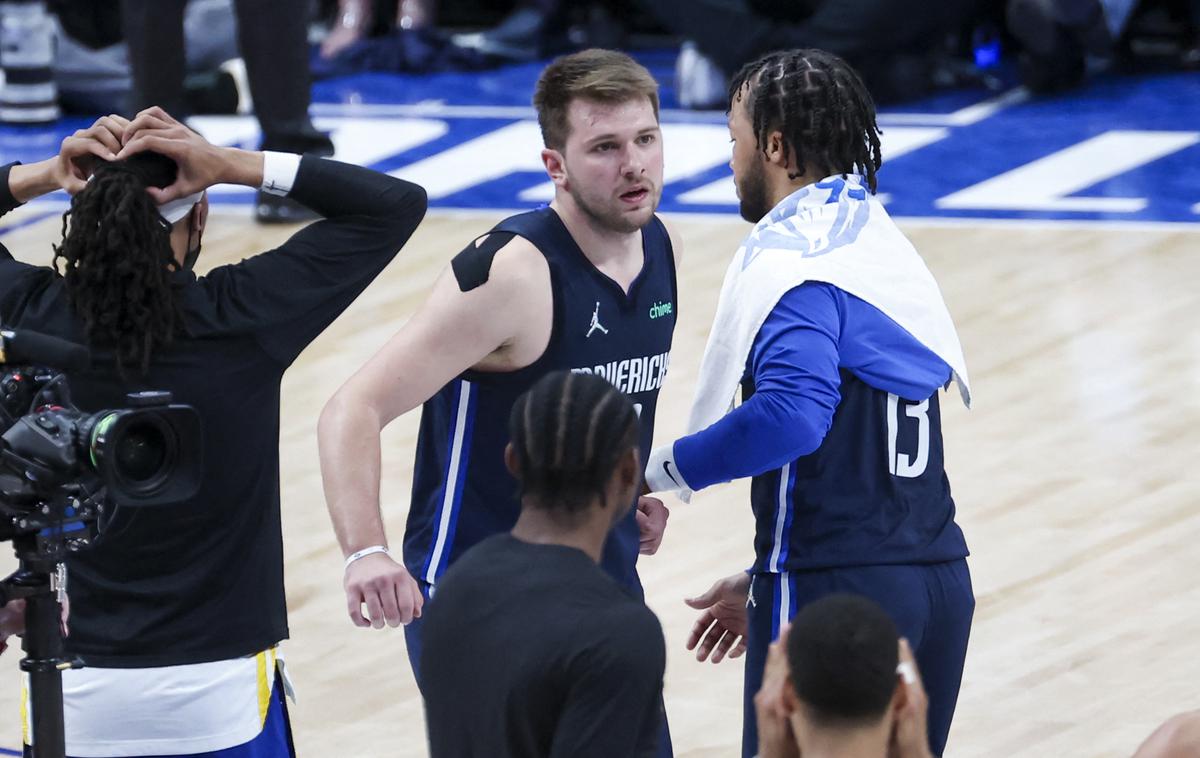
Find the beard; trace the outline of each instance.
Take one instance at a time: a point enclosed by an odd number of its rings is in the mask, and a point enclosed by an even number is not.
[[[736,182],[739,199],[739,212],[743,219],[751,223],[756,223],[769,213],[771,209],[767,195],[766,178],[765,171],[760,162],[754,161],[742,182]]]
[[[598,227],[625,234],[637,232],[648,224],[657,208],[661,195],[661,188],[651,188],[650,193],[653,197],[653,201],[645,213],[645,217],[641,219],[641,213],[634,215],[624,212],[619,208],[593,201],[584,196],[573,183],[568,190],[575,203]]]

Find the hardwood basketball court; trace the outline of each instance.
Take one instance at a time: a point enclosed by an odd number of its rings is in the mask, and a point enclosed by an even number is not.
[[[959,706],[947,754],[954,756],[1128,756],[1153,727],[1177,711],[1200,707],[1200,664],[1193,650],[1200,633],[1200,474],[1193,460],[1200,451],[1200,226],[934,220],[901,222],[939,281],[959,328],[973,382],[975,410],[964,411],[954,392],[942,395],[947,466],[967,541],[978,604]],[[358,630],[346,618],[341,559],[322,501],[315,440],[317,413],[335,388],[409,318],[452,253],[503,216],[502,212],[433,211],[386,273],[293,365],[284,382],[281,440],[283,520],[292,639],[283,648],[300,697],[292,712],[297,749],[304,756],[426,756],[421,703],[405,657],[402,630]],[[639,564],[649,603],[663,622],[669,651],[665,697],[678,757],[736,756],[740,743],[742,663],[700,664],[683,647],[694,614],[681,600],[750,563],[752,524],[745,481],[705,491],[688,506],[675,502],[662,551]],[[734,216],[671,215],[686,249],[671,370],[660,401],[657,440],[681,434],[725,266],[748,227]],[[205,236],[201,269],[237,260],[280,243],[294,228],[258,227],[245,211],[217,210]],[[411,413],[384,432],[384,511],[392,543],[398,545],[405,520],[418,413]],[[47,262],[61,222],[53,216],[8,233],[2,242],[24,261]],[[8,684],[0,692],[0,745],[19,745],[17,649],[0,660]]]

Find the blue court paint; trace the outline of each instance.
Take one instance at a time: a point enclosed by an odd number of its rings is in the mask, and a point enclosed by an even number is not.
[[[1043,100],[1015,97],[987,107],[991,92],[956,90],[879,114],[884,136],[884,165],[878,183],[890,213],[899,217],[918,217],[1200,223],[1200,77],[1190,74],[1158,74],[1144,77],[1103,77],[1074,92]],[[520,209],[537,207],[549,199],[539,157],[541,145],[529,99],[543,62],[473,73],[446,73],[427,76],[363,74],[315,83],[313,114],[343,125],[361,120],[396,128],[398,149],[370,161],[371,167],[412,178],[428,187],[433,208]],[[668,176],[661,206],[663,211],[736,214],[723,112],[694,113],[674,110],[673,55],[665,52],[638,55],[661,82]],[[0,161],[35,162],[51,154],[65,135],[89,122],[66,118],[50,128],[0,127]],[[243,205],[252,201],[251,191],[213,192],[213,203]],[[436,134],[424,142],[402,139],[415,128],[413,118],[437,125]]]

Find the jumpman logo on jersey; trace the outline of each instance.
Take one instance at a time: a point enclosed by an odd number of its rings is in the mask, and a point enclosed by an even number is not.
[[[598,314],[599,303],[597,300],[595,309],[591,320],[590,327],[585,338],[590,338],[593,332],[597,330],[601,331],[604,335],[608,333],[608,329],[600,324]]]

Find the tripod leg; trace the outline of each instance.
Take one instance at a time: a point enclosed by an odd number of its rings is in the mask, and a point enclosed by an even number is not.
[[[63,656],[63,643],[60,624],[61,610],[55,595],[49,591],[28,597],[26,609],[26,634],[23,647],[28,657],[22,661],[22,668],[30,674],[30,702],[33,731],[33,758],[65,758],[64,721],[62,703],[62,675],[58,665]]]

